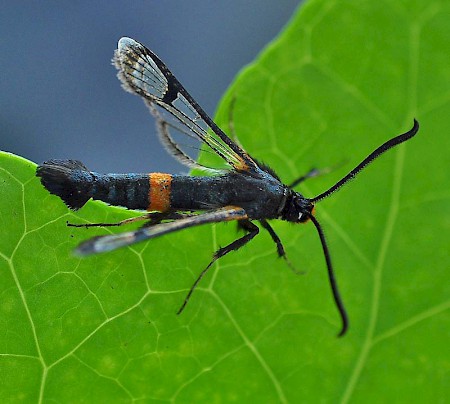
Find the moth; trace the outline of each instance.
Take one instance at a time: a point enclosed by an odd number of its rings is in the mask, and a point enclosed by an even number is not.
[[[315,197],[307,198],[293,188],[306,179],[317,175],[319,170],[313,170],[287,185],[266,165],[259,162],[223,132],[196,102],[159,58],[142,44],[130,38],[124,37],[119,40],[113,60],[124,89],[143,98],[155,118],[160,140],[168,151],[179,161],[188,167],[202,170],[210,176],[173,175],[164,173],[128,174],[102,174],[88,170],[82,162],[75,160],[50,160],[37,167],[37,174],[46,190],[61,198],[70,209],[78,210],[90,199],[100,200],[109,204],[147,212],[141,216],[116,223],[97,223],[82,225],[68,224],[75,227],[118,226],[144,219],[145,223],[140,229],[117,234],[94,237],[80,244],[76,250],[77,255],[85,256],[109,251],[187,228],[212,223],[235,221],[245,233],[229,244],[220,248],[214,253],[211,261],[199,275],[191,287],[178,313],[184,309],[195,288],[216,260],[244,246],[258,234],[261,228],[269,233],[276,247],[277,254],[289,263],[282,242],[270,224],[268,220],[282,220],[294,223],[312,222],[317,231],[325,259],[331,291],[342,322],[339,336],[344,335],[348,328],[348,317],[338,290],[330,254],[322,228],[315,215],[315,205],[341,188],[378,157],[390,149],[412,138],[418,131],[419,125],[416,119],[410,130],[387,141],[371,153],[337,183]],[[224,168],[210,167],[199,162],[187,152],[188,145],[182,144],[177,138],[193,139],[223,160]]]

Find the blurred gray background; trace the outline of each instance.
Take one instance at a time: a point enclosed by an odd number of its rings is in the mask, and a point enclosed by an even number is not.
[[[195,99],[213,116],[217,103],[237,72],[252,60],[269,41],[273,39],[287,22],[301,0],[189,0],[138,0],[98,2],[86,1],[75,2],[19,1],[8,0],[1,3],[0,14],[0,149],[20,155],[38,163],[51,158],[72,158],[81,160],[92,170],[103,172],[147,172],[158,171],[176,173],[187,170],[167,154],[156,138],[154,122],[141,100],[123,91],[116,77],[116,71],[110,63],[118,39],[122,36],[129,36],[143,43],[161,57]]]

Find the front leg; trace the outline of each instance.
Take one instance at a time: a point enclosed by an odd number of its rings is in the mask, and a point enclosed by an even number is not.
[[[274,230],[267,221],[268,220],[263,219],[259,221],[263,228],[268,231],[272,239],[275,243],[277,248],[277,252],[279,257],[283,258],[293,272],[297,274],[301,274],[302,272],[296,269],[287,257],[285,250],[280,238],[279,237]]]

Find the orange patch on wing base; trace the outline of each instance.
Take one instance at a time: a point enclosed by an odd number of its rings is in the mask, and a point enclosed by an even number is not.
[[[172,177],[170,174],[158,173],[150,173],[149,176],[150,187],[149,192],[149,205],[147,209],[149,211],[155,211],[164,212],[170,209],[170,203],[171,185]]]
[[[239,159],[239,163],[234,165],[235,169],[237,169],[239,171],[247,171],[249,170],[249,166],[247,164],[244,159],[240,158]]]

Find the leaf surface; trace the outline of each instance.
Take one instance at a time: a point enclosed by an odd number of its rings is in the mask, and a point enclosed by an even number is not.
[[[448,245],[450,225],[450,169],[448,160],[450,121],[450,44],[449,5],[443,1],[359,1],[324,2],[315,0],[303,5],[282,34],[237,78],[220,107],[216,121],[230,134],[229,105],[234,98],[233,125],[240,142],[251,155],[273,167],[287,184],[313,167],[335,167],[330,174],[303,183],[300,191],[310,198],[328,188],[384,141],[410,128],[415,116],[422,126],[417,137],[382,157],[339,192],[317,205],[317,216],[326,232],[339,284],[351,321],[348,335],[338,340],[339,319],[332,301],[319,240],[312,225],[273,223],[293,264],[304,273],[296,276],[276,255],[274,245],[264,231],[247,247],[222,259],[203,281],[181,317],[174,315],[195,278],[209,261],[213,251],[236,238],[234,224],[221,224],[183,231],[126,249],[81,260],[70,253],[80,241],[111,230],[67,228],[65,222],[93,222],[118,221],[133,213],[92,202],[75,215],[57,198],[48,194],[35,177],[35,164],[4,152],[0,157],[0,208],[1,326],[0,345],[1,399],[13,401],[83,401],[272,402],[438,402],[449,396],[449,371],[448,340],[449,318]]]

